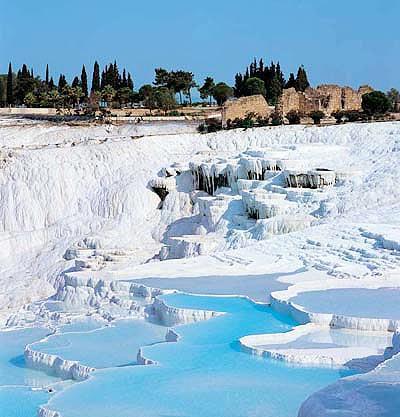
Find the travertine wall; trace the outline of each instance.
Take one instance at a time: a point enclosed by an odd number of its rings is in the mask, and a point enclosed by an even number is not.
[[[261,95],[255,95],[251,96],[248,96],[237,99],[228,100],[225,104],[222,109],[222,123],[224,127],[229,119],[232,121],[238,118],[242,119],[246,117],[249,113],[254,113],[258,116],[263,117],[267,117],[274,111],[274,107],[269,106],[265,98]]]
[[[337,85],[321,85],[315,88],[307,88],[305,92],[299,92],[292,88],[284,90],[278,104],[278,110],[284,115],[291,111],[297,111],[302,114],[306,115],[313,111],[323,111],[327,116],[337,111],[346,110],[361,110],[362,95],[374,90],[368,86],[363,86],[356,90],[349,87],[341,87]]]

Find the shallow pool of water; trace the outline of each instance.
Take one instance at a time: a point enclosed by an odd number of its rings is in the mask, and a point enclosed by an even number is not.
[[[239,348],[238,339],[244,335],[260,333],[283,332],[290,330],[295,323],[273,312],[269,307],[255,304],[244,298],[198,296],[175,294],[162,297],[167,304],[176,307],[215,310],[227,313],[212,320],[174,328],[181,336],[179,343],[164,343],[143,348],[144,356],[157,361],[159,365],[115,368],[96,371],[89,380],[75,385],[50,399],[48,407],[61,413],[65,417],[101,417],[130,417],[134,416],[147,417],[229,417],[295,417],[301,403],[313,392],[350,373],[341,369],[299,367],[272,360],[264,359],[244,353]]]
[[[36,328],[12,331],[0,331],[0,417],[36,417],[38,407],[47,402],[49,398],[49,394],[45,387],[60,380],[49,376],[41,372],[32,370],[26,368],[23,354],[25,346],[29,343],[39,340],[49,334],[48,329]]]
[[[164,341],[166,332],[165,327],[146,322],[146,321],[138,319],[135,320],[118,320],[112,325],[88,331],[82,330],[85,326],[74,325],[74,331],[51,336],[44,341],[32,345],[33,349],[45,353],[57,355],[66,360],[75,360],[84,365],[96,368],[103,368],[117,366],[122,366],[136,363],[136,355],[140,347],[159,342]]]
[[[317,313],[334,313],[338,315],[342,315],[354,317],[361,317],[391,319],[400,319],[400,288],[394,288],[365,289],[359,288],[344,288],[342,289],[334,289],[319,291],[313,291],[301,293],[291,299],[290,301],[305,307],[309,311]]]

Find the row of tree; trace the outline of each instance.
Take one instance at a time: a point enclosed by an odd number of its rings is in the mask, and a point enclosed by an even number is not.
[[[269,66],[264,64],[262,58],[258,61],[255,59],[246,69],[244,73],[237,73],[235,77],[235,82],[234,91],[235,97],[247,96],[257,94],[262,94],[267,100],[269,104],[274,105],[276,104],[284,88],[294,88],[298,91],[304,91],[310,86],[306,71],[303,66],[299,67],[296,76],[291,72],[287,81],[278,61],[277,63],[272,62]]]
[[[56,84],[47,65],[44,80],[37,76],[25,64],[15,73],[10,62],[7,76],[0,76],[0,105],[38,107],[69,107],[83,104],[93,106],[102,101],[111,107],[120,106],[130,103],[140,103],[151,109],[159,108],[167,111],[173,109],[177,106],[176,96],[180,97],[178,102],[182,105],[184,101],[192,105],[192,88],[198,88],[202,99],[207,100],[212,104],[213,99],[220,105],[233,96],[234,90],[225,83],[215,83],[211,77],[207,77],[203,85],[199,87],[196,83],[192,72],[180,70],[174,71],[169,71],[163,68],[155,69],[154,83],[143,86],[135,93],[131,74],[124,69],[120,72],[116,62],[106,65],[100,74],[100,65],[95,61],[93,70],[91,87],[89,91],[88,78],[85,66],[83,64],[80,76],[75,76],[70,85],[64,74],[60,74]]]
[[[119,106],[133,101],[133,81],[130,73],[123,69],[122,74],[119,70],[116,62],[106,65],[100,76],[100,67],[96,60],[93,67],[92,84],[89,92],[88,78],[85,66],[83,64],[80,76],[75,76],[71,84],[69,84],[64,74],[60,74],[57,85],[50,75],[48,64],[46,68],[45,79],[43,80],[38,76],[34,75],[33,69],[29,69],[25,64],[15,73],[10,62],[6,76],[0,76],[0,105],[17,106],[21,105],[47,107],[68,107],[86,103],[114,100]]]

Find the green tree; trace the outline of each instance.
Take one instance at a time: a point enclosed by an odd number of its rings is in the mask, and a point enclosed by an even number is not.
[[[53,88],[55,89],[50,90],[48,93],[46,98],[51,106],[54,107],[58,107],[61,105],[62,99],[57,89]]]
[[[194,74],[191,72],[183,72],[182,78],[183,86],[183,91],[189,101],[189,104],[192,105],[191,89],[197,87],[197,85],[194,79]]]
[[[304,92],[310,85],[308,79],[307,74],[304,68],[304,66],[300,66],[297,73],[296,82],[296,86],[297,91],[302,91]]]
[[[142,101],[144,106],[150,110],[150,115],[152,110],[156,108],[157,105],[155,97],[155,89],[152,85],[146,84],[141,87],[139,91],[139,95],[141,100]]]
[[[285,88],[286,83],[285,78],[280,66],[280,65],[279,61],[276,66],[276,76],[280,84],[281,89],[282,91],[284,87]]]
[[[58,90],[60,94],[61,94],[63,90],[68,84],[66,80],[65,75],[61,74],[60,75],[58,83]]]
[[[237,97],[238,98],[243,96],[244,94],[244,81],[243,76],[241,73],[237,73],[235,76],[235,80],[234,93],[235,97]]]
[[[75,76],[72,82],[71,87],[74,88],[81,86],[81,83],[78,77],[76,76]]]
[[[37,100],[36,97],[33,92],[28,92],[25,97],[24,100],[24,104],[28,107],[33,107],[35,104]]]
[[[22,104],[26,95],[30,92],[34,91],[36,83],[37,84],[32,72],[28,68],[26,64],[23,64],[22,68],[18,71],[16,79],[14,95],[14,99],[17,104]]]
[[[102,99],[106,101],[108,106],[110,108],[115,97],[116,93],[115,89],[110,85],[107,85],[102,89],[101,94]]]
[[[204,83],[199,89],[201,99],[205,100],[209,98],[210,104],[211,105],[212,104],[212,100],[213,90],[215,86],[215,83],[213,78],[211,77],[207,77],[204,81]]]
[[[270,88],[268,100],[269,104],[273,105],[277,105],[278,100],[282,93],[282,85],[280,80],[277,74],[276,73],[271,83]]]
[[[81,73],[81,86],[84,98],[87,98],[88,96],[88,84],[87,75],[85,67],[85,65],[83,65]]]
[[[46,64],[46,68],[45,79],[46,86],[48,86],[50,80],[49,79],[49,68],[48,64]]]
[[[391,111],[395,111],[396,102],[397,103],[399,103],[400,101],[400,94],[398,90],[394,88],[391,88],[386,94],[391,104],[391,108],[390,109]]]
[[[297,86],[296,80],[294,74],[292,73],[290,73],[289,78],[285,86],[286,89],[291,88],[296,88]]]
[[[121,87],[116,93],[116,98],[117,100],[120,104],[122,106],[125,104],[129,103],[131,101],[132,91],[127,87]]]
[[[160,87],[164,86],[169,88],[171,87],[170,82],[171,79],[170,74],[168,71],[162,68],[156,68],[155,71],[155,78],[154,85]]]
[[[367,115],[371,116],[383,114],[387,113],[390,110],[391,106],[390,100],[388,98],[383,92],[379,91],[373,91],[373,92],[362,95],[362,108]]]
[[[100,70],[99,65],[97,61],[95,61],[93,70],[92,83],[91,91],[93,92],[97,92],[100,91]]]
[[[170,89],[166,87],[160,87],[156,89],[154,96],[155,96],[155,100],[157,107],[165,112],[165,114],[176,107],[176,101],[174,96]]]
[[[128,71],[127,83],[127,87],[132,91],[133,91],[134,85],[132,78],[130,73]]]
[[[213,92],[212,93],[213,97],[216,101],[219,106],[223,105],[229,98],[233,97],[233,92],[234,94],[232,87],[228,86],[226,83],[220,82],[213,88]]]
[[[194,74],[190,72],[180,70],[178,71],[168,71],[162,68],[155,68],[155,80],[153,84],[158,87],[165,87],[169,89],[175,93],[175,94],[179,94],[180,100],[181,105],[182,103],[182,93],[186,95],[188,99],[190,104],[192,103],[191,92],[192,88],[197,87],[194,78]]]
[[[260,95],[266,96],[266,91],[265,84],[261,79],[254,77],[247,79],[244,86],[244,92],[246,96],[256,95]]]
[[[175,94],[179,94],[179,100],[181,105],[183,104],[182,95],[183,92],[187,89],[187,85],[186,72],[181,70],[177,71],[172,71],[170,74],[170,80],[168,83],[167,87],[174,91]]]
[[[83,96],[83,92],[81,87],[80,86],[74,87],[67,85],[63,88],[63,89],[61,93],[62,103],[63,101],[64,106],[69,107],[79,104],[80,101]]]
[[[13,75],[11,63],[10,61],[9,65],[7,78],[7,82],[6,97],[7,105],[11,106],[14,104],[14,100],[13,81]]]

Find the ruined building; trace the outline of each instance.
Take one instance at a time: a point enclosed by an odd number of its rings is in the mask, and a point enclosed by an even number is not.
[[[361,108],[362,96],[374,90],[368,86],[363,86],[356,90],[349,87],[341,87],[337,85],[321,85],[315,88],[307,88],[305,92],[296,91],[294,88],[284,89],[278,104],[277,109],[281,114],[285,115],[291,111],[296,111],[307,116],[311,111],[322,111],[328,116],[337,111],[360,110]]]
[[[295,88],[284,89],[276,107],[269,106],[265,98],[261,95],[248,96],[235,99],[228,100],[222,108],[222,123],[225,127],[228,120],[242,119],[251,113],[261,117],[268,117],[276,110],[284,116],[291,111],[296,111],[302,115],[308,115],[314,111],[322,111],[328,116],[335,112],[340,111],[361,110],[362,96],[374,90],[368,86],[363,86],[356,90],[349,87],[341,87],[337,85],[330,85],[326,84],[313,88],[309,87],[303,92],[294,90]]]
[[[276,109],[272,106],[269,106],[265,98],[261,95],[254,95],[252,96],[248,96],[242,97],[238,99],[234,99],[228,100],[225,104],[222,109],[222,122],[223,126],[226,126],[228,120],[234,121],[236,118],[242,119],[248,115],[248,114],[253,113],[258,117],[266,118]]]

